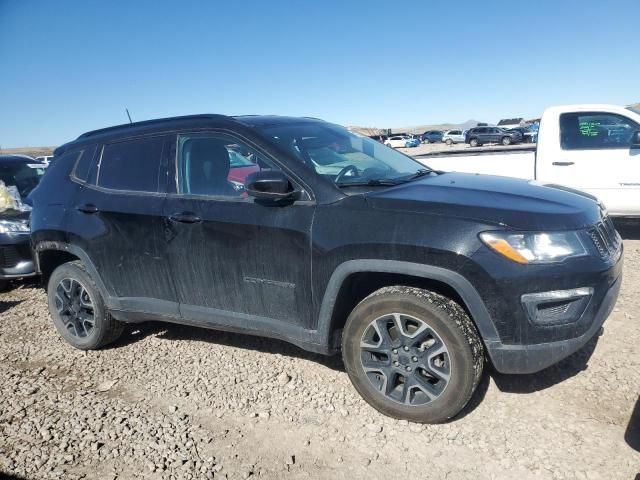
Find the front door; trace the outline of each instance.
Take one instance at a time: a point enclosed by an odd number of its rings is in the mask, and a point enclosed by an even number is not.
[[[543,164],[539,164],[538,178],[543,181],[555,182],[588,192],[601,199],[611,214],[618,215],[637,214],[640,209],[640,149],[630,143],[634,132],[640,129],[640,124],[625,116],[606,112],[572,112],[560,114],[560,151]]]
[[[306,327],[311,326],[311,229],[314,207],[311,201],[302,201],[286,206],[270,206],[257,203],[244,192],[244,179],[255,170],[277,168],[272,159],[243,140],[223,133],[196,133],[178,135],[176,151],[176,192],[169,195],[165,208],[168,248],[182,315],[185,320],[244,329],[260,328],[281,331],[289,326]]]

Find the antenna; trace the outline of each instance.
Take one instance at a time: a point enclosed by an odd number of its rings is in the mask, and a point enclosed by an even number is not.
[[[125,108],[128,118],[130,123],[133,123],[131,117],[129,113],[128,108]]]

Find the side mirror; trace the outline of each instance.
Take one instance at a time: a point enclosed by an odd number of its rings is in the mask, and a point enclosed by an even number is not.
[[[284,173],[278,170],[261,170],[248,175],[245,182],[245,187],[247,194],[259,200],[277,203],[295,201],[298,197],[299,193],[294,190],[291,183]]]
[[[640,147],[640,130],[633,132],[631,139],[631,146],[636,147]]]

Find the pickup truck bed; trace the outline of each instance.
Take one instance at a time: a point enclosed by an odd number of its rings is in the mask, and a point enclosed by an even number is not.
[[[494,174],[499,171],[501,176],[507,176],[516,178],[531,179],[531,174],[535,169],[535,145],[504,148],[468,148],[464,150],[453,150],[436,152],[419,155],[414,158],[425,165],[436,170]]]

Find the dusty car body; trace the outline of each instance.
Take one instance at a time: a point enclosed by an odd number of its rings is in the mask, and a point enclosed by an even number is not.
[[[88,132],[58,149],[42,184],[33,192],[32,243],[48,294],[53,323],[66,341],[80,349],[98,348],[118,338],[123,323],[159,320],[280,338],[316,353],[331,354],[341,351],[353,385],[373,406],[388,415],[423,422],[442,422],[458,413],[474,392],[486,357],[500,373],[530,373],[546,368],[580,348],[597,333],[616,301],[621,282],[622,244],[605,211],[589,195],[515,179],[431,171],[411,158],[336,125],[316,119],[264,116],[234,117],[203,115],[158,120]],[[242,192],[230,184],[230,151],[241,151],[257,168],[245,177]],[[122,175],[121,165],[129,165],[128,175]]]

